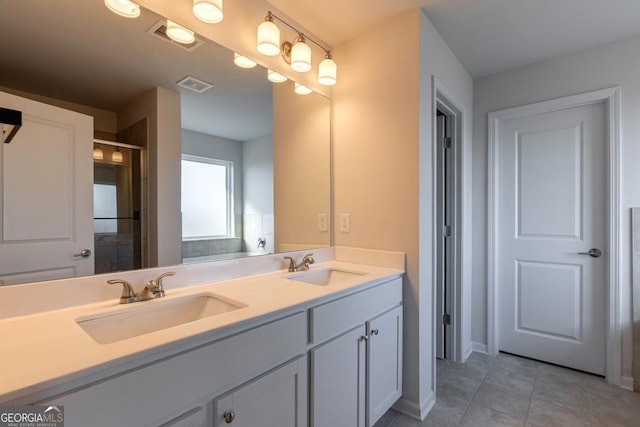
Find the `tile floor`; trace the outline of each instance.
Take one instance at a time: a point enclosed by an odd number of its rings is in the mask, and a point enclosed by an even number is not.
[[[516,427],[640,427],[640,394],[609,386],[599,377],[502,353],[495,357],[474,352],[464,364],[438,360],[437,366],[437,402],[423,423],[390,410],[374,427],[414,427],[419,426],[442,427]]]

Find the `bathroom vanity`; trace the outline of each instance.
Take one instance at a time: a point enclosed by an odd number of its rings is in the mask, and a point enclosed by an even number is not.
[[[285,269],[272,270],[283,258],[271,256],[232,261],[234,271],[268,271],[221,280],[203,281],[203,271],[225,268],[224,264],[210,263],[175,267],[176,275],[166,279],[166,297],[132,304],[118,304],[118,298],[0,319],[0,334],[4,347],[0,362],[0,404],[65,405],[65,426],[225,426],[372,426],[402,394],[402,276],[404,272],[404,254],[343,248],[316,250],[316,263],[307,271],[290,273]],[[95,276],[96,286],[107,286],[102,276]],[[147,270],[148,275],[165,272],[167,268]],[[295,258],[305,254],[292,253]]]

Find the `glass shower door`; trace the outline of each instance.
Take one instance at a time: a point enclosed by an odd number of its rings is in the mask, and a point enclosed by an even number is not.
[[[141,212],[142,208],[141,185],[141,150],[101,143],[96,145],[96,149],[101,151],[102,158],[94,153],[94,229],[95,251],[95,274],[136,269],[142,268],[142,229]]]

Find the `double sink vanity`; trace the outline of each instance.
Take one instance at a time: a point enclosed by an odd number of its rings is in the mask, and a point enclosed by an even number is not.
[[[0,338],[4,344],[0,360],[0,405],[64,405],[66,426],[225,426],[372,426],[402,394],[402,276],[404,272],[404,254],[340,247],[314,250],[315,262],[308,270],[289,272],[281,255],[177,266],[170,269],[177,274],[158,280],[148,280],[168,272],[167,268],[22,285],[0,290],[3,305],[19,300],[34,302],[35,309],[19,312],[0,309]],[[165,292],[164,296],[122,305],[117,295],[121,290],[105,281],[131,281],[133,287],[146,293],[142,276]],[[75,286],[82,298],[58,299],[43,309],[37,301],[58,288],[68,291]],[[99,288],[92,303],[86,289]],[[305,252],[287,254],[294,259],[301,259]]]

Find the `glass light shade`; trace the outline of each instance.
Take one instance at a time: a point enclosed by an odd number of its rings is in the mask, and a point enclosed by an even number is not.
[[[297,41],[293,46],[291,52],[291,69],[297,72],[306,72],[310,71],[312,67],[311,62],[311,50],[309,46],[303,41]]]
[[[108,9],[117,14],[124,17],[131,18],[135,18],[140,16],[140,6],[137,4],[129,0],[103,0]]]
[[[187,44],[195,42],[195,37],[194,32],[185,28],[170,20],[167,20],[167,25],[166,34],[173,40],[180,43]]]
[[[337,70],[337,66],[335,62],[330,58],[326,58],[319,64],[318,78],[318,82],[323,85],[327,86],[331,86],[336,84]]]
[[[123,157],[122,152],[120,152],[117,148],[112,154],[111,160],[114,162],[122,163],[123,161]]]
[[[95,147],[93,151],[93,159],[98,160],[103,160],[104,158],[104,153],[102,149],[98,147]]]
[[[256,62],[255,62],[248,58],[237,53],[234,53],[234,63],[238,66],[242,68],[252,68],[256,66]]]
[[[195,16],[203,22],[215,24],[221,22],[223,19],[223,0],[193,0],[193,12]]]
[[[301,84],[297,82],[295,82],[295,88],[294,90],[296,94],[303,95],[308,95],[312,93],[312,90]]]
[[[280,29],[271,21],[265,21],[258,26],[257,39],[257,51],[262,54],[268,56],[277,56],[280,52]]]
[[[288,80],[287,77],[284,76],[274,71],[269,69],[268,72],[268,80],[275,83],[280,83],[284,82]]]

